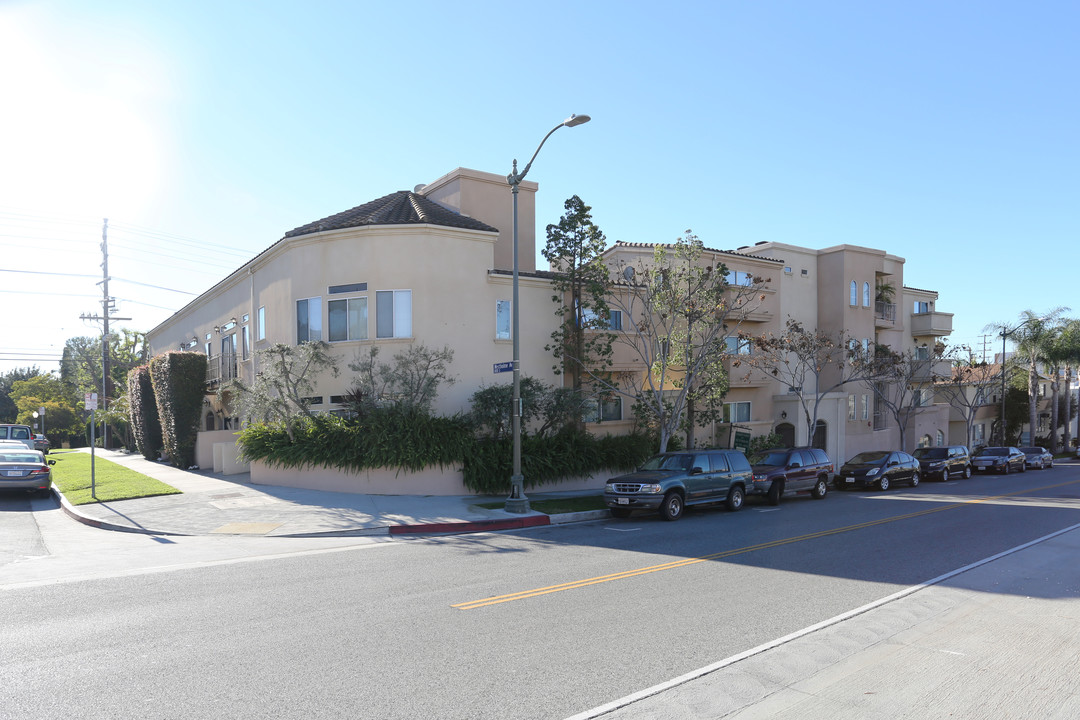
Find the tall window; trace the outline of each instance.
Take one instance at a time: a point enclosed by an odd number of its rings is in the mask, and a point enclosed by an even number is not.
[[[412,307],[411,290],[376,291],[377,319],[376,338],[407,338],[412,337]]]
[[[861,397],[861,420],[869,420],[869,395],[864,393]]]
[[[368,338],[368,310],[366,297],[359,297],[328,301],[328,340],[333,341],[363,340]]]
[[[511,332],[512,328],[511,316],[512,310],[512,302],[509,300],[496,300],[496,325],[495,338],[501,340],[507,340],[512,338]]]
[[[608,330],[618,331],[622,330],[622,311],[618,310],[610,310]]]
[[[852,280],[849,287],[849,305],[854,306],[858,305],[858,289],[856,281]]]
[[[973,425],[973,442],[976,444],[982,444],[985,440],[985,424],[981,423]]]
[[[250,352],[250,339],[249,326],[244,324],[241,331],[242,353],[242,357],[244,360],[248,359]]]
[[[751,403],[748,401],[744,402],[739,402],[725,403],[723,410],[723,422],[729,423],[738,422],[750,422],[751,416]]]
[[[265,306],[260,306],[258,310],[256,336],[257,340],[266,340],[265,313]]]
[[[868,282],[863,282],[863,297],[862,302],[863,306],[868,307],[870,306],[870,286]]]
[[[310,341],[321,341],[322,335],[321,298],[315,298],[301,299],[296,302],[297,312],[297,344]]]
[[[940,446],[945,444],[945,437],[943,431],[939,429],[936,431],[935,442],[936,446]]]
[[[853,394],[849,394],[848,399],[848,420],[852,421],[856,420],[856,396]]]

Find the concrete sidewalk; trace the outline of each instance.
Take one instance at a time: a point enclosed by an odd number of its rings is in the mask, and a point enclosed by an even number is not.
[[[249,474],[223,476],[204,471],[187,471],[147,460],[140,455],[97,449],[95,457],[108,460],[154,478],[180,490],[182,494],[73,506],[60,496],[64,512],[82,523],[106,529],[160,535],[256,535],[277,537],[353,536],[416,533],[442,533],[508,529],[608,517],[606,510],[552,516],[534,511],[523,515],[479,507],[477,503],[502,502],[504,497],[458,496],[400,496],[352,494],[251,484]],[[569,492],[529,495],[536,499],[583,494]]]

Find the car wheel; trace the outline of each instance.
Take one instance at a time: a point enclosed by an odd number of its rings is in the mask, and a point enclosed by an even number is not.
[[[631,510],[627,508],[610,508],[611,515],[616,518],[627,518],[631,515]]]
[[[878,490],[885,491],[889,489],[890,483],[889,479],[887,477],[883,477],[877,482]]]
[[[821,477],[817,481],[814,487],[811,491],[811,496],[815,499],[821,499],[825,497],[828,491],[828,484],[825,478]]]
[[[734,512],[740,510],[744,504],[745,496],[743,488],[737,485],[732,487],[729,491],[726,502],[726,506],[729,511]]]
[[[682,495],[677,492],[669,492],[665,497],[660,507],[660,513],[664,520],[671,521],[677,520],[682,516],[684,508],[684,501]]]
[[[1008,475],[1010,472],[1010,465],[1007,461],[1003,467],[1002,474]]]
[[[770,486],[767,496],[769,504],[775,506],[780,504],[784,489],[784,480],[775,480]]]
[[[970,479],[972,475],[972,469],[970,465],[966,465],[964,469],[963,474],[963,478]]]
[[[1026,461],[1025,463],[1021,465],[1020,472],[1022,473],[1026,472],[1027,466]]]
[[[1051,459],[1048,466],[1049,468],[1053,468],[1054,467],[1054,463],[1053,459]]]
[[[918,486],[920,481],[920,476],[917,471],[912,474],[910,481],[910,486],[914,488]]]

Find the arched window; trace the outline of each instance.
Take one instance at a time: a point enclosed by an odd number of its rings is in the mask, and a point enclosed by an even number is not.
[[[849,293],[849,304],[852,306],[856,306],[858,303],[858,292],[857,285],[856,281],[852,280],[850,284]]]
[[[213,412],[207,412],[205,419],[205,428],[207,431],[211,431],[215,430],[215,416]]]
[[[870,286],[868,282],[863,282],[863,297],[862,302],[863,306],[868,307],[870,306]]]
[[[923,435],[919,440],[916,447],[920,448],[931,447],[931,439],[929,435]]]
[[[824,450],[826,449],[827,437],[827,423],[823,420],[818,420],[816,426],[813,439],[812,447]]]
[[[935,445],[940,446],[945,445],[945,437],[943,431],[939,429],[936,433]]]

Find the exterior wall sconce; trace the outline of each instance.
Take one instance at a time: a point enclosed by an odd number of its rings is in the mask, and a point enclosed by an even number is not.
[[[786,411],[782,411],[780,416],[782,420],[787,418],[787,414]]]

